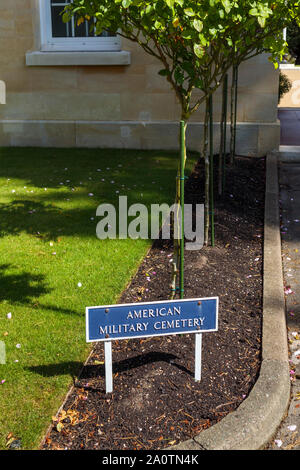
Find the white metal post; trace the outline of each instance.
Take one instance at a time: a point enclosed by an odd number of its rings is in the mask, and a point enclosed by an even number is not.
[[[105,341],[104,345],[105,353],[105,375],[106,389],[106,393],[112,393],[113,391],[113,385],[112,364],[112,342],[110,341]]]
[[[202,335],[201,333],[197,333],[196,335],[195,333],[195,381],[200,383],[201,379],[202,361]]]

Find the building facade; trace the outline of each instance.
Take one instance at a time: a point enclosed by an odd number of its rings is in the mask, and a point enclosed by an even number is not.
[[[173,91],[167,81],[156,73],[162,67],[156,60],[142,51],[137,45],[114,36],[95,37],[86,21],[76,29],[74,24],[63,24],[59,15],[67,1],[43,0],[0,0],[0,79],[6,85],[6,104],[0,105],[0,146],[13,146],[83,147],[161,149],[178,149],[178,122],[180,118],[180,108]],[[244,155],[262,155],[279,146],[280,134],[280,124],[277,118],[278,74],[266,56],[257,56],[240,67],[239,82],[237,152]],[[203,115],[203,108],[192,116],[188,131],[188,146],[194,150],[200,150]],[[221,89],[214,97],[215,145],[218,145],[221,104]]]
[[[280,101],[279,105],[279,109],[286,109],[295,108],[300,109],[300,66],[296,66],[291,64],[281,64],[281,72],[287,77],[291,84],[291,89],[284,95]]]

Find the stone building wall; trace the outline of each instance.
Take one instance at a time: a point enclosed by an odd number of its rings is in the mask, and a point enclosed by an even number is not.
[[[178,121],[180,117],[180,109],[173,92],[164,78],[156,74],[161,67],[155,59],[147,55],[133,43],[123,41],[121,53],[73,52],[41,52],[39,0],[0,0],[0,79],[6,83],[6,104],[0,106],[0,146],[108,147],[131,148],[178,148]],[[264,55],[260,56],[242,65],[240,70],[239,87],[237,153],[247,155],[262,155],[279,145],[280,127],[277,117],[278,73]],[[202,131],[203,108],[192,117],[188,132],[188,142],[191,149],[198,150]],[[218,145],[221,102],[221,89],[214,98],[216,147]]]

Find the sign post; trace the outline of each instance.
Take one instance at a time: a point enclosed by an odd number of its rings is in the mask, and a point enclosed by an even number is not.
[[[113,385],[112,366],[112,342],[107,340],[104,344],[105,354],[105,375],[106,389],[106,393],[112,393],[113,389]]]
[[[112,393],[113,389],[112,356],[112,341],[117,340],[181,334],[195,334],[195,381],[199,382],[201,378],[202,354],[202,333],[218,331],[218,297],[211,298],[191,299],[184,299],[168,301],[162,301],[147,303],[140,303],[113,305],[86,308],[86,342],[104,342],[105,356],[105,371],[106,393]]]
[[[195,380],[196,382],[200,382],[201,380],[202,366],[202,333],[196,333],[195,336]]]

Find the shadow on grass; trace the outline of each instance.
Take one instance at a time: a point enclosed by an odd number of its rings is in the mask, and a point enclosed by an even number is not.
[[[14,267],[8,264],[0,265],[0,302],[7,301],[11,304],[18,304],[29,305],[33,308],[38,308],[44,310],[55,311],[59,313],[82,316],[82,313],[74,310],[53,306],[53,305],[41,304],[38,300],[39,296],[49,293],[53,290],[46,286],[44,276],[39,274],[33,274],[28,272],[24,272],[19,274],[7,274],[5,271]]]
[[[34,274],[26,272],[23,272],[19,274],[8,274],[4,272],[12,266],[5,264],[0,266],[0,302],[6,300],[12,303],[32,304],[32,300],[51,291],[46,285],[44,281],[44,276],[39,274]]]
[[[73,361],[54,364],[28,367],[28,370],[45,377],[53,377],[53,376],[70,374],[73,378],[74,385],[79,386],[81,389],[83,387],[88,390],[99,390],[88,385],[76,382],[75,377],[80,373],[78,380],[83,381],[98,377],[105,378],[105,365],[91,365],[89,364],[83,367],[83,363]],[[128,371],[148,364],[152,364],[158,362],[165,362],[170,363],[172,360],[172,366],[176,367],[191,376],[194,376],[192,372],[183,366],[176,363],[177,356],[169,353],[160,352],[156,351],[151,353],[143,354],[119,361],[120,362],[113,362],[113,373],[123,373]]]
[[[42,189],[47,188],[53,191],[22,196],[8,204],[0,204],[0,236],[21,234],[23,232],[37,236],[45,240],[56,239],[60,236],[71,236],[96,237],[96,207],[104,202],[118,206],[118,196],[128,195],[128,205],[139,202],[149,205],[153,203],[173,203],[175,189],[178,158],[178,152],[154,150],[94,149],[8,148],[0,148],[0,162],[1,166],[0,177],[10,182],[8,191],[13,190],[13,182],[18,179],[18,184]],[[216,235],[219,236],[217,210],[225,202],[228,210],[232,215],[248,217],[250,221],[260,219],[257,214],[263,204],[264,200],[256,200],[257,181],[252,172],[247,170],[251,159],[244,157],[236,167],[228,168],[226,175],[226,188],[223,200],[218,200],[216,206]],[[202,159],[199,159],[199,171],[187,186],[186,203],[190,203],[200,192],[202,202],[204,191],[204,172]],[[198,158],[197,152],[189,152],[187,176],[193,168]],[[237,234],[245,239],[253,239],[252,235],[247,232]],[[215,177],[216,179],[218,162],[215,157]],[[262,159],[256,159],[260,168]],[[95,198],[88,197],[92,192]],[[217,194],[217,183],[214,188]],[[233,194],[240,195],[236,199]]]
[[[47,240],[66,235],[96,238],[96,208],[103,203],[110,203],[117,207],[119,196],[128,196],[128,205],[139,202],[149,205],[153,203],[172,203],[175,191],[178,156],[176,152],[160,151],[81,149],[0,148],[0,159],[1,167],[0,176],[5,183],[2,193],[6,197],[16,190],[15,197],[20,187],[24,188],[17,198],[8,203],[0,204],[0,236],[12,235],[17,236],[23,232]],[[43,190],[32,194],[23,193],[27,186],[34,190],[38,188]],[[188,163],[189,171],[193,168],[196,158],[195,153]]]
[[[15,200],[8,204],[4,204],[0,205],[0,218],[1,222],[0,229],[0,237],[11,235],[17,236],[24,232],[46,241],[55,240],[60,236],[66,235],[70,236],[79,234],[83,236],[95,236],[95,225],[85,223],[90,220],[91,215],[95,215],[91,209],[75,208],[67,210],[52,206],[51,203],[42,203],[29,200]]]
[[[114,149],[61,148],[23,148],[1,147],[0,152],[1,169],[0,176],[9,180],[18,179],[22,180],[26,186],[31,185],[41,188],[61,188],[63,184],[72,187],[76,186],[89,187],[105,178],[107,182],[113,177],[120,177],[123,183],[132,185],[138,182],[138,174],[145,179],[145,171],[149,178],[158,176],[161,171],[174,171],[174,177],[176,177],[178,158],[178,151],[154,150]],[[190,157],[194,162],[198,157],[196,152],[190,152]]]

